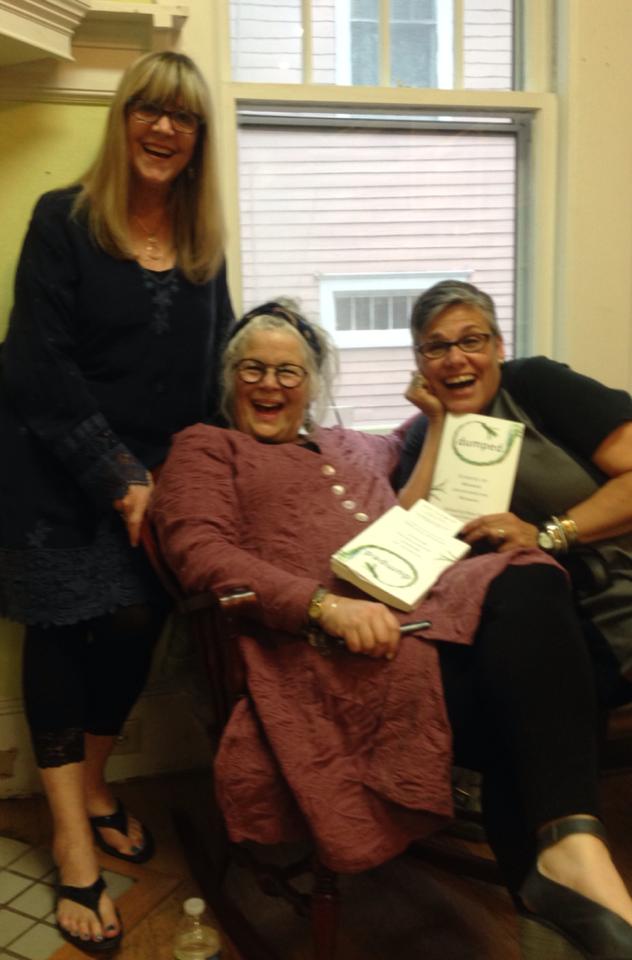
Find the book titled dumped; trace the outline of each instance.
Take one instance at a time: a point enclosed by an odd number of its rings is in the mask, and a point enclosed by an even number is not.
[[[477,414],[446,414],[437,460],[431,482],[430,501],[464,522],[482,515],[505,512],[509,508],[524,434],[524,425],[518,422]]]
[[[408,510],[396,505],[331,556],[331,569],[338,576],[386,604],[406,612],[412,611],[445,570],[469,551],[469,545],[455,537],[463,522],[425,500],[419,500]]]

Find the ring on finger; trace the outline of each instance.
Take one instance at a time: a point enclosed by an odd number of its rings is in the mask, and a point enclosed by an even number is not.
[[[501,542],[505,540],[506,539],[506,535],[505,531],[502,527],[498,527],[495,532],[496,534],[496,538]]]

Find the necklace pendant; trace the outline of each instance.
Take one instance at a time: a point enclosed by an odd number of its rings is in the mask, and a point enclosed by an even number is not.
[[[161,259],[161,253],[155,236],[148,236],[146,241],[145,252],[146,256],[153,261],[157,261]]]

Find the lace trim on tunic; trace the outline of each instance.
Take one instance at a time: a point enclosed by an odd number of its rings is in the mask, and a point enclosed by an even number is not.
[[[81,762],[84,758],[84,731],[80,728],[72,727],[54,731],[32,731],[32,738],[33,748],[37,765],[40,769],[44,768],[57,767],[71,763]]]
[[[155,601],[161,590],[142,554],[133,552],[127,541],[120,518],[114,516],[104,521],[93,542],[86,547],[52,548],[38,544],[28,549],[0,549],[0,615],[27,625],[68,625],[94,618],[113,611],[122,606]],[[113,530],[113,524],[121,524],[121,531]]]
[[[169,313],[174,297],[179,289],[179,279],[176,267],[164,274],[153,272],[139,265],[141,270],[144,284],[151,294],[154,311],[150,326],[153,333],[160,335],[168,332],[172,329]]]
[[[97,503],[105,502],[109,505],[114,500],[124,496],[130,483],[148,485],[149,479],[146,469],[112,431],[102,414],[97,413],[82,422],[58,443],[54,452]]]

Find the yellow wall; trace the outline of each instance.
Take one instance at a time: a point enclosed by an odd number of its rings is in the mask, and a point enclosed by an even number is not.
[[[107,109],[102,106],[91,106],[0,102],[0,122],[4,131],[2,152],[0,156],[0,182],[2,186],[2,229],[0,233],[0,339],[4,334],[12,300],[13,278],[15,266],[32,207],[40,194],[74,180],[90,162],[99,143]],[[12,699],[20,696],[19,664],[21,628],[0,619],[0,698]]]
[[[102,106],[8,103],[0,103],[0,122],[4,131],[2,152],[0,156],[0,181],[3,195],[2,228],[0,235],[0,332],[4,332],[11,304],[15,265],[32,207],[40,193],[61,186],[76,178],[90,162],[99,142],[107,109]]]
[[[558,50],[557,85],[559,105],[558,230],[556,257],[556,353],[571,366],[609,384],[632,391],[632,285],[629,278],[632,259],[632,125],[628,122],[632,69],[629,46],[632,29],[632,4],[627,0],[609,0],[606,4],[588,0],[558,0],[558,35],[564,39]]]

